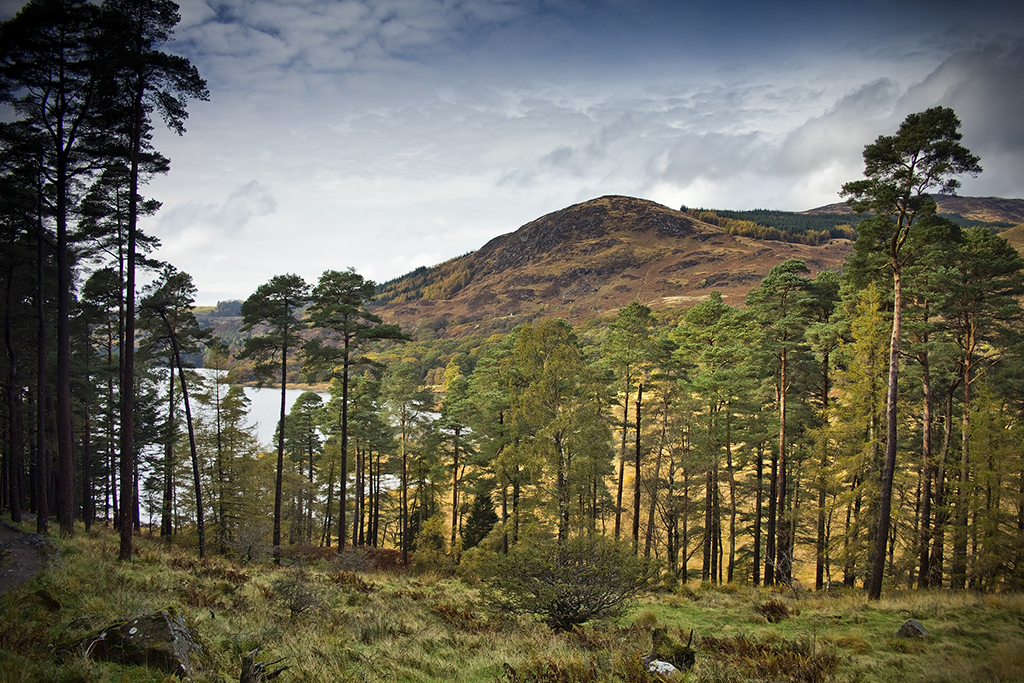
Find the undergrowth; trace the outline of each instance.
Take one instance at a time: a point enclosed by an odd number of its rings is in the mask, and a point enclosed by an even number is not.
[[[0,596],[0,683],[57,682],[167,681],[167,673],[91,660],[80,643],[111,624],[169,607],[179,610],[203,649],[194,662],[196,683],[238,681],[241,656],[258,646],[265,661],[281,660],[290,668],[277,679],[280,683],[334,681],[445,681],[491,683],[646,683],[662,679],[647,672],[640,658],[652,650],[652,632],[662,628],[678,643],[692,642],[697,664],[681,678],[691,683],[744,683],[766,680],[797,683],[1024,681],[1024,596],[1017,594],[980,595],[964,592],[891,592],[874,604],[858,592],[785,594],[751,587],[696,585],[666,587],[647,597],[634,612],[614,621],[591,622],[563,633],[553,633],[537,620],[489,611],[474,582],[427,574],[414,576],[395,570],[393,554],[292,549],[281,568],[265,560],[242,562],[214,555],[200,562],[192,549],[143,537],[131,562],[117,561],[117,535],[101,529],[59,543],[60,559],[16,591]],[[895,630],[908,618],[919,619],[932,635],[914,640],[895,638]]]

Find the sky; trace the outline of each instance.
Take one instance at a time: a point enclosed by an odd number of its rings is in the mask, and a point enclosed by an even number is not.
[[[181,0],[181,22],[167,50],[189,57],[209,84],[210,100],[191,102],[184,136],[158,129],[154,145],[171,160],[171,170],[143,190],[164,205],[142,228],[162,241],[158,256],[192,275],[201,305],[246,297],[276,274],[297,273],[313,284],[324,270],[350,268],[378,283],[463,254],[546,213],[603,195],[621,193],[674,207],[803,210],[838,201],[841,183],[863,177],[862,149],[879,135],[892,134],[907,114],[937,105],[952,107],[963,121],[963,143],[982,158],[983,174],[963,180],[962,195],[1024,198],[1024,2],[884,0],[785,2],[696,0]],[[23,3],[0,0],[4,18]]]

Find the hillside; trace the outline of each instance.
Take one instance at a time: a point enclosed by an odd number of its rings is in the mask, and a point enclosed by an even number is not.
[[[804,258],[812,272],[839,268],[852,247],[850,240],[836,239],[816,247],[733,235],[681,212],[646,200],[619,196],[606,196],[556,211],[486,243],[480,250],[430,268],[422,268],[379,287],[376,311],[387,321],[409,329],[426,327],[456,337],[478,330],[481,322],[493,319],[524,320],[540,315],[556,315],[575,321],[618,308],[636,299],[655,308],[686,306],[718,289],[729,303],[738,304],[772,267],[789,258]]]

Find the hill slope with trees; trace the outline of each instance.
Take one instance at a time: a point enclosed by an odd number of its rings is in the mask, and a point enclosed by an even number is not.
[[[685,213],[646,200],[620,196],[605,196],[556,211],[494,239],[476,251],[429,268],[423,268],[377,287],[376,310],[384,319],[410,329],[464,337],[497,318],[521,321],[548,314],[577,322],[638,301],[653,308],[688,307],[717,289],[727,301],[739,302],[776,265],[792,257],[805,261],[812,273],[839,268],[853,246],[849,240],[837,239],[815,246],[734,235]]]

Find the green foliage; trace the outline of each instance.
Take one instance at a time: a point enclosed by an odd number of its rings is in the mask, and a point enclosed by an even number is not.
[[[242,304],[243,332],[250,332],[257,328],[265,330],[262,334],[249,336],[239,357],[243,359],[252,359],[257,377],[263,382],[274,378],[276,369],[283,367],[288,355],[299,344],[298,332],[307,327],[307,323],[296,318],[296,314],[309,302],[308,286],[300,276],[291,274],[273,276],[270,281],[262,285]],[[286,383],[286,378],[283,374],[279,377],[282,384]]]
[[[427,573],[442,575],[451,575],[454,571],[456,563],[453,553],[456,549],[449,549],[447,542],[446,526],[445,519],[440,515],[435,515],[426,520],[421,526],[415,541],[416,550],[412,564],[413,571],[420,574]]]
[[[493,576],[487,579],[492,603],[499,608],[516,613],[537,615],[553,630],[564,631],[592,620],[620,616],[630,607],[633,601],[650,587],[653,569],[649,562],[635,554],[630,545],[599,536],[576,538],[561,542],[544,542],[518,545],[499,561]]]
[[[474,497],[463,533],[463,549],[467,550],[476,546],[484,539],[499,520],[494,510],[494,504],[490,492],[485,492]]]

